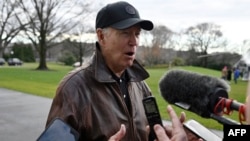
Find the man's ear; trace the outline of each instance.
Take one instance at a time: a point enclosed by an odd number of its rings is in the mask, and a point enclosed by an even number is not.
[[[103,30],[101,28],[97,28],[96,32],[98,40],[98,42],[102,45],[104,42],[104,37]]]

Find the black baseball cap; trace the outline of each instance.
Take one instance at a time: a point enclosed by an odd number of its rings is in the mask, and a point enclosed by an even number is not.
[[[140,17],[138,11],[130,4],[126,2],[122,1],[118,2],[117,2],[109,4],[102,8],[98,13],[96,19],[96,29],[99,28],[112,27],[116,29],[125,29],[130,27],[136,24],[139,24],[142,29],[147,30],[152,30],[153,28],[153,24],[151,21],[147,20],[140,19]]]

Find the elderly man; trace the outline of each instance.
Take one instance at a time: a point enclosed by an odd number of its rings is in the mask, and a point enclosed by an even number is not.
[[[109,4],[102,8],[98,13],[96,19],[96,32],[98,40],[96,43],[96,51],[90,62],[86,63],[80,68],[73,71],[63,78],[57,89],[47,120],[47,127],[54,118],[58,117],[67,123],[79,133],[79,140],[84,141],[102,141],[113,140],[136,141],[148,141],[148,131],[146,127],[148,124],[144,111],[142,100],[143,98],[151,95],[151,92],[145,81],[149,76],[145,69],[135,60],[136,51],[138,47],[140,33],[142,29],[147,30],[153,29],[153,22],[141,19],[137,10],[129,3],[121,1]]]

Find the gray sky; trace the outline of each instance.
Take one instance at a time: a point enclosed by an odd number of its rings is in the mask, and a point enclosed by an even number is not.
[[[199,23],[206,22],[211,22],[221,26],[221,29],[225,37],[232,43],[242,43],[242,41],[246,39],[250,39],[249,32],[250,34],[250,0],[126,0],[130,3],[136,7],[140,14],[141,18],[151,20],[155,24],[162,24],[166,26],[172,30],[178,32],[190,26],[193,26]],[[118,0],[103,0],[102,2],[105,4],[116,1]]]

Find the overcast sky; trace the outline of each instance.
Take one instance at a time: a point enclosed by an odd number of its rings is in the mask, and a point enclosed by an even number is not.
[[[242,41],[246,39],[250,39],[250,0],[126,0],[130,3],[136,7],[140,14],[141,18],[151,20],[155,24],[162,24],[166,26],[172,30],[178,32],[190,26],[194,26],[199,23],[207,22],[211,22],[221,26],[221,29],[225,37],[230,40],[231,43],[242,43]],[[104,0],[103,3],[105,4],[116,1],[118,0]]]

